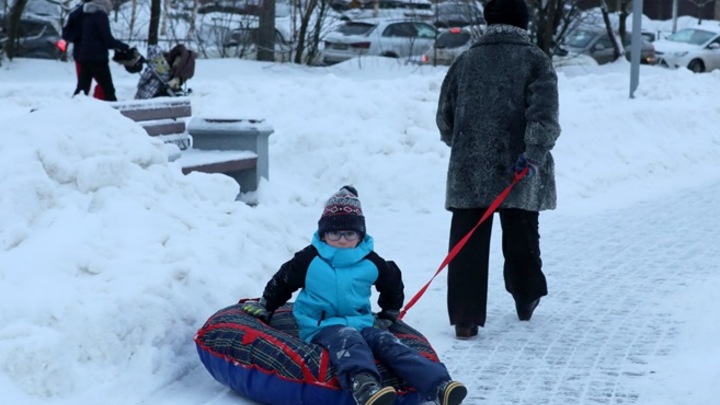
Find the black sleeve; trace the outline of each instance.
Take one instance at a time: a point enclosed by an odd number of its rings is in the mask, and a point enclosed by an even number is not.
[[[62,29],[61,37],[67,41],[74,43],[78,41],[81,35],[80,32],[81,30],[82,6],[79,6],[69,14],[65,23]]]
[[[95,13],[98,14],[100,19],[99,30],[99,34],[104,45],[108,50],[117,49],[126,50],[130,49],[128,45],[114,38],[111,33],[110,28],[109,18],[106,14],[101,12]]]
[[[267,284],[263,293],[263,297],[266,301],[266,307],[270,312],[274,312],[278,308],[286,303],[291,297],[294,292],[304,287],[307,271],[311,261],[317,256],[317,251],[313,246],[309,246],[304,249],[296,253],[292,259],[282,265],[276,273]]]
[[[374,263],[378,270],[378,278],[375,283],[376,288],[379,293],[378,304],[382,310],[401,310],[404,300],[404,286],[402,280],[402,273],[398,266],[392,261],[386,261],[376,253],[372,252],[366,258]]]

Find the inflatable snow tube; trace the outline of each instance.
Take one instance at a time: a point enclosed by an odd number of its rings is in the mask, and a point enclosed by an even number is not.
[[[309,344],[299,339],[297,325],[292,312],[292,303],[288,303],[276,311],[269,326],[242,311],[240,303],[221,310],[210,317],[194,338],[200,359],[211,375],[218,381],[243,396],[263,404],[277,405],[356,405],[351,394],[341,389],[336,378],[334,368],[330,365],[327,351],[318,345]],[[390,327],[390,331],[404,343],[418,351],[431,360],[437,362],[438,357],[426,338],[413,328],[400,321]],[[383,379],[383,385],[392,386],[399,392],[395,405],[416,405],[424,402],[419,394],[401,380],[382,364],[377,365]]]

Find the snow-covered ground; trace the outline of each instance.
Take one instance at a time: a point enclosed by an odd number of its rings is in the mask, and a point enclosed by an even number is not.
[[[42,404],[252,404],[214,381],[198,360],[192,337],[212,313],[245,297],[257,297],[278,266],[310,241],[325,199],[345,183],[356,185],[378,252],[403,268],[407,300],[431,277],[445,256],[450,216],[443,208],[448,148],[440,142],[434,120],[437,96],[446,69],[400,65],[391,60],[369,59],[322,69],[231,60],[199,60],[191,85],[194,117],[265,118],[276,130],[270,138],[270,180],[260,185],[256,208],[234,202],[235,184],[223,175],[182,174],[164,159],[162,147],[107,105],[85,97],[69,98],[76,82],[73,64],[19,59],[0,68],[0,397],[3,403]],[[541,242],[550,291],[529,324],[516,321],[512,300],[502,287],[498,228],[493,241],[488,323],[476,340],[456,341],[445,312],[445,272],[405,319],[428,337],[454,376],[469,385],[467,404],[570,404],[715,405],[720,394],[720,370],[717,241],[720,218],[720,129],[720,72],[699,75],[644,66],[634,100],[629,98],[629,65],[623,61],[607,66],[574,68],[559,72],[563,132],[554,151],[559,193],[558,210],[541,214]],[[138,76],[112,66],[119,99],[132,99]]]

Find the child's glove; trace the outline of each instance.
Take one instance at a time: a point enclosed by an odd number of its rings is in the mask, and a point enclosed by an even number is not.
[[[517,162],[512,166],[512,170],[517,174],[520,174],[526,167],[528,170],[526,176],[530,177],[538,173],[539,169],[539,163],[531,159],[527,159],[523,153],[518,158]]]
[[[241,308],[243,311],[265,323],[268,324],[272,315],[267,309],[264,304],[264,300],[259,301],[248,301],[243,304]]]

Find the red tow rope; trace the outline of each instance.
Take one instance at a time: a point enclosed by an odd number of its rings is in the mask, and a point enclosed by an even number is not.
[[[527,166],[522,172],[515,174],[513,182],[499,194],[489,207],[475,226],[452,248],[430,280],[417,292],[401,311],[397,319],[402,319],[410,308],[416,304],[416,303],[426,291],[435,278],[455,257],[464,246],[475,231],[499,206],[507,196],[511,190],[528,172]]]

